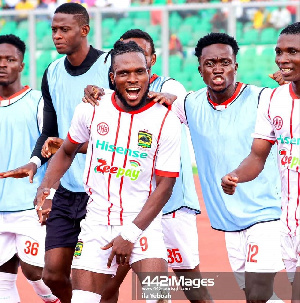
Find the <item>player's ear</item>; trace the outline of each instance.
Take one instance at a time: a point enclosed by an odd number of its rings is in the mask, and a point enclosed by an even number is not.
[[[236,61],[235,63],[235,73],[237,73],[238,67],[238,63]]]
[[[114,81],[114,73],[113,72],[109,72],[109,77],[110,79],[112,84],[114,85],[115,84]]]
[[[81,28],[81,33],[83,37],[86,37],[90,31],[90,26],[86,24],[87,25],[83,25]]]
[[[151,67],[155,65],[156,61],[156,54],[152,54],[151,57]]]
[[[22,72],[24,68],[25,64],[23,61],[20,65],[19,72]]]
[[[199,63],[198,70],[198,71],[202,78],[202,72],[201,65]]]

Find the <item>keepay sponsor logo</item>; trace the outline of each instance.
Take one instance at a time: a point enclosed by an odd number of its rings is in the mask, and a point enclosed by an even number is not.
[[[94,172],[97,173],[103,173],[101,174],[108,173],[113,175],[117,178],[119,178],[123,176],[129,178],[131,179],[129,180],[135,181],[137,180],[141,171],[140,163],[139,162],[135,160],[131,160],[129,161],[130,165],[130,168],[126,167],[124,168],[115,166],[111,166],[107,165],[107,161],[104,159],[97,159],[97,160],[99,164],[94,168]]]

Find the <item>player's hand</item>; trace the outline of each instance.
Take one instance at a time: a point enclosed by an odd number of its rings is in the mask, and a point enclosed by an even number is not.
[[[288,84],[289,82],[284,80],[280,71],[279,69],[278,71],[277,71],[273,74],[269,74],[269,77],[275,81],[280,85]]]
[[[43,211],[42,206],[43,206],[47,196],[49,196],[50,192],[50,188],[40,187],[37,189],[37,193],[35,198],[34,201],[35,208],[37,212],[39,220],[39,221],[42,225],[43,219]],[[45,212],[47,211],[45,208]]]
[[[41,225],[45,225],[51,211],[52,205],[52,200],[50,199],[46,199],[44,205],[43,204],[42,216],[42,220]]]
[[[102,99],[101,98],[105,93],[103,88],[100,88],[94,85],[88,85],[84,90],[84,96],[81,100],[85,103],[89,103],[93,106],[97,105],[98,107],[99,103],[98,100]]]
[[[55,137],[49,137],[45,142],[43,146],[41,151],[41,155],[45,158],[49,158],[56,153],[59,148],[60,148],[64,141],[63,139]]]
[[[148,93],[148,98],[155,102],[169,106],[173,104],[173,103],[177,98],[177,96],[172,94],[167,93],[153,92],[152,91]]]
[[[33,178],[37,171],[37,165],[34,163],[30,162],[25,165],[15,169],[5,172],[0,172],[0,178],[6,178],[10,177],[15,178],[23,178],[28,176],[29,178],[29,182],[31,183],[33,182]]]
[[[125,240],[124,240],[120,235],[115,238],[109,243],[100,249],[106,250],[110,248],[112,248],[111,254],[110,255],[108,259],[107,267],[110,268],[114,257],[116,256],[116,260],[117,264],[122,265],[129,265],[129,261],[132,251],[134,244],[129,241]]]
[[[225,193],[229,195],[233,195],[235,191],[235,189],[238,183],[238,178],[235,173],[231,173],[226,175],[222,178],[222,180],[221,185],[224,192]]]

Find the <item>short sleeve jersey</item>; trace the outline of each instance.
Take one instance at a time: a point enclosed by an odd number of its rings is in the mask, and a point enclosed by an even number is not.
[[[281,220],[285,223],[290,234],[294,234],[299,226],[300,212],[299,202],[300,190],[300,101],[300,97],[296,96],[292,88],[292,84],[286,84],[274,90],[269,98],[264,98],[259,106],[257,120],[255,130],[253,137],[267,140],[277,142],[277,154],[279,169],[281,177],[282,203],[282,213]]]
[[[84,177],[85,190],[91,196],[87,208],[90,216],[102,224],[113,225],[122,225],[130,217],[135,216],[139,213],[149,196],[155,188],[155,175],[167,177],[178,177],[180,165],[180,122],[172,112],[163,106],[152,102],[138,110],[129,113],[124,111],[117,105],[114,94],[106,92],[99,106],[94,108],[87,104],[80,104],[76,109],[68,136],[71,142],[80,143],[89,141]]]

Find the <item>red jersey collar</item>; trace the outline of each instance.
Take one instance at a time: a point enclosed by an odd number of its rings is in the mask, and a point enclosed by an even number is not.
[[[123,112],[125,112],[129,114],[137,114],[142,112],[148,109],[153,106],[153,105],[157,103],[153,101],[152,101],[147,104],[141,108],[137,110],[128,112],[125,111],[117,104],[115,96],[115,92],[114,92],[111,97],[112,103],[117,110]]]
[[[19,100],[18,96],[19,97],[25,93],[26,91],[30,90],[30,87],[26,85],[22,89],[11,96],[9,98],[5,99],[4,98],[0,96],[0,107],[5,106],[7,106]]]
[[[227,108],[236,98],[239,94],[244,84],[238,81],[236,89],[233,95],[228,99],[227,100],[220,104],[218,104],[212,101],[209,95],[208,90],[207,91],[207,98],[212,107],[217,110],[221,110],[221,111]]]
[[[293,90],[292,85],[292,83],[290,83],[289,86],[289,91],[292,98],[293,99],[300,99],[300,97],[297,96]]]
[[[153,74],[150,79],[150,84],[152,84],[159,76],[155,74]]]

